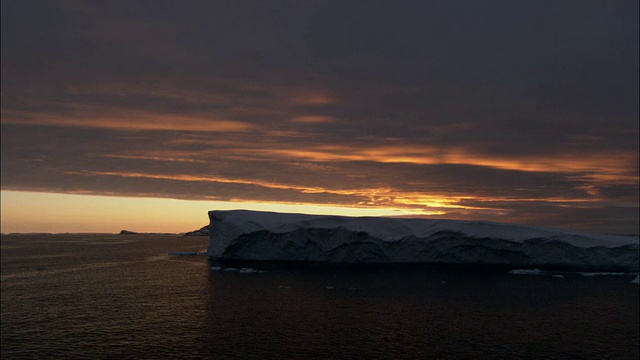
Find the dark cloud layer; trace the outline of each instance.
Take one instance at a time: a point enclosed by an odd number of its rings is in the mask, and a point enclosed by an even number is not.
[[[394,2],[236,1],[230,3],[202,1],[2,1],[2,189],[199,199],[244,200],[405,208],[445,217],[514,221],[609,232],[638,232],[638,1],[466,1]]]

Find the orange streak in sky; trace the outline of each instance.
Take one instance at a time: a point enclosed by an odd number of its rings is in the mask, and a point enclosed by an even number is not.
[[[199,163],[206,163],[206,160],[188,158],[180,157],[174,157],[157,155],[157,156],[133,155],[106,154],[102,157],[112,158],[125,159],[139,160],[162,161],[176,162]]]
[[[238,179],[210,176],[151,174],[147,173],[91,172],[68,172],[71,174],[89,176],[112,176],[136,178],[161,179],[181,181],[210,182],[250,185],[274,189],[290,190],[308,194],[317,194],[324,193],[347,196],[353,196],[368,199],[352,204],[356,206],[386,208],[391,209],[411,209],[423,214],[427,213],[445,215],[447,209],[496,211],[505,211],[509,210],[493,207],[486,207],[480,204],[485,203],[490,204],[496,202],[531,202],[578,203],[588,203],[599,200],[593,198],[587,199],[558,197],[550,198],[515,198],[463,196],[431,195],[418,192],[410,192],[388,188],[332,189],[285,184],[258,180]],[[464,201],[475,201],[474,205],[465,204]],[[250,199],[235,199],[239,201],[254,200]]]
[[[183,131],[224,132],[242,132],[251,130],[253,125],[239,121],[220,119],[216,119],[209,115],[205,114],[179,116],[175,115],[160,114],[137,110],[127,110],[109,111],[105,114],[88,118],[82,114],[72,115],[54,115],[12,110],[3,112],[2,123],[13,123],[20,124],[64,126],[98,128],[125,130],[160,130]],[[101,113],[100,109],[92,109],[96,113]]]
[[[289,121],[296,123],[329,123],[335,121],[335,118],[331,117],[332,116],[312,115],[302,115],[304,116],[299,116],[289,119]]]
[[[345,146],[320,146],[301,150],[297,149],[264,149],[263,152],[272,154],[278,157],[288,157],[299,158],[314,161],[370,161],[384,163],[404,163],[426,165],[447,164],[481,166],[500,169],[531,172],[584,173],[583,177],[594,180],[611,181],[633,184],[638,182],[638,177],[628,173],[630,165],[637,161],[637,154],[619,151],[603,153],[575,154],[556,154],[549,156],[524,156],[514,157],[507,155],[500,157],[493,157],[477,153],[471,150],[448,148],[399,146],[395,147],[373,147],[364,149]]]

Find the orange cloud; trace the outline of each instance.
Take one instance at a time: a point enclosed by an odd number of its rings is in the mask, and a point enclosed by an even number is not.
[[[313,193],[330,192],[325,189],[313,187],[309,187],[281,184],[258,180],[236,179],[212,176],[196,175],[170,174],[154,174],[144,173],[122,172],[113,172],[93,171],[91,172],[73,172],[73,174],[93,176],[112,176],[138,178],[161,179],[183,181],[214,182],[221,183],[227,183],[251,185],[274,189],[283,189],[300,191],[304,193]]]
[[[255,128],[252,124],[233,120],[217,119],[206,114],[188,115],[179,115],[155,113],[137,110],[122,110],[91,108],[68,115],[52,114],[12,110],[2,112],[2,123],[8,124],[12,123],[19,124],[62,126],[100,128],[123,130],[155,130],[178,131],[227,132],[245,132]]]
[[[336,103],[337,101],[335,98],[325,93],[313,91],[303,91],[298,90],[290,92],[287,98],[288,102],[292,104],[301,105],[326,105]]]
[[[370,161],[384,163],[407,163],[424,165],[448,164],[482,166],[506,170],[533,172],[585,173],[582,177],[598,181],[613,181],[632,184],[638,182],[638,177],[629,173],[630,165],[637,161],[637,154],[628,152],[616,151],[580,154],[558,154],[541,156],[529,155],[524,156],[520,155],[514,156],[507,154],[499,157],[479,153],[471,149],[459,148],[440,148],[433,146],[413,146],[409,145],[360,147],[339,145],[309,147],[302,149],[268,149],[262,150],[278,157],[287,157],[304,159],[312,161]]]
[[[376,188],[332,189],[318,186],[314,187],[266,181],[258,179],[231,178],[205,175],[161,174],[130,172],[82,171],[84,172],[69,172],[69,174],[88,176],[112,176],[134,178],[161,179],[167,180],[195,182],[209,182],[257,186],[272,189],[290,190],[306,194],[329,194],[353,197],[353,202],[348,206],[368,207],[411,210],[417,214],[445,215],[449,210],[465,210],[499,212],[506,212],[507,208],[496,207],[494,203],[525,202],[542,201],[556,203],[586,203],[594,201],[594,199],[582,199],[562,197],[539,199],[487,196],[483,197],[462,195],[428,194],[422,192],[408,191],[388,187]],[[234,201],[257,201],[254,199],[234,198]],[[311,196],[308,203],[314,203]],[[488,206],[481,206],[484,202]]]
[[[289,121],[297,123],[327,123],[335,121],[335,118],[334,118],[330,116],[312,115],[305,115],[303,116],[299,116],[289,119]]]
[[[175,157],[175,154],[167,153],[156,153],[156,156],[146,155],[135,155],[113,154],[106,154],[101,156],[109,158],[128,159],[139,160],[162,161],[176,162],[197,163],[206,163],[206,161],[201,159],[188,158],[184,157]]]

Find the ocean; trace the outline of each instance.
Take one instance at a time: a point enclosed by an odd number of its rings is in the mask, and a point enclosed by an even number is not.
[[[516,275],[487,269],[453,268],[448,269],[419,266],[348,266],[270,263],[212,264],[205,255],[183,256],[168,254],[175,251],[194,252],[205,251],[209,238],[165,235],[63,235],[3,235],[1,239],[1,353],[2,359],[161,359],[172,358],[199,359],[501,359],[639,359],[639,285],[631,283],[635,275],[586,276],[579,274]],[[251,268],[240,272],[224,268]]]

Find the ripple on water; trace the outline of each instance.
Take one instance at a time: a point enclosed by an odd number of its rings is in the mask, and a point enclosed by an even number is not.
[[[347,358],[521,358],[638,358],[638,285],[630,283],[634,276],[567,276],[561,280],[550,276],[518,276],[496,273],[470,273],[424,269],[305,267],[251,264],[252,273],[215,271],[205,256],[169,257],[168,252],[178,249],[201,249],[201,242],[187,246],[182,239],[142,239],[136,243],[100,248],[80,244],[38,243],[24,252],[3,253],[1,354],[3,358],[303,358],[308,359]],[[28,254],[43,250],[38,254],[65,255],[62,262],[45,263],[44,258],[30,259]],[[36,271],[36,266],[45,266],[46,270]]]

